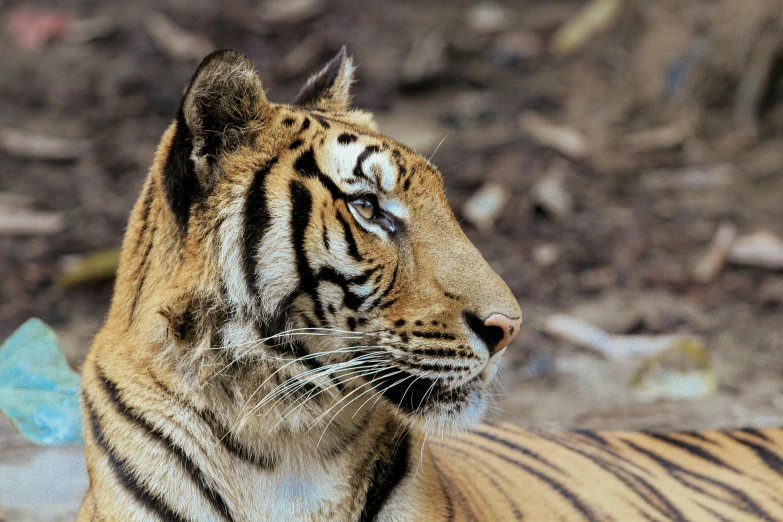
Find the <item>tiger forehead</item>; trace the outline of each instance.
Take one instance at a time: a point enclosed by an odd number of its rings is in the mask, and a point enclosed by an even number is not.
[[[406,192],[416,185],[415,180],[423,181],[421,176],[440,178],[438,171],[425,159],[404,145],[361,125],[357,125],[337,115],[308,110],[282,111],[276,119],[289,141],[280,146],[293,152],[295,170],[307,172],[311,169],[327,176],[351,193],[358,193],[367,191],[381,193]]]

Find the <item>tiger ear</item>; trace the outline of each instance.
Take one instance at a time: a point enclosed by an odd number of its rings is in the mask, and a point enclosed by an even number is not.
[[[350,86],[353,81],[353,73],[355,68],[351,57],[347,55],[347,47],[343,46],[337,55],[331,60],[326,65],[321,71],[311,76],[294,100],[293,104],[316,109],[335,111],[346,111],[350,105]]]
[[[250,61],[238,52],[231,50],[219,50],[208,55],[198,67],[184,93],[176,118],[176,128],[164,170],[164,178],[167,196],[178,224],[186,231],[190,207],[197,197],[208,192],[217,180],[220,171],[219,158],[222,151],[237,146],[245,134],[259,124],[263,107],[267,102],[261,82]]]
[[[261,82],[250,61],[238,52],[231,50],[220,50],[209,54],[200,64],[184,94],[181,107],[181,115],[191,136],[192,148],[190,154],[199,180],[206,188],[214,182],[218,170],[216,164],[219,153],[224,149],[234,145],[251,124],[259,120],[262,106],[266,101]]]

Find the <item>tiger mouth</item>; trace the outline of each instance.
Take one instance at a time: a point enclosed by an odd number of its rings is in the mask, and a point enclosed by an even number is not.
[[[483,381],[479,375],[458,386],[450,388],[440,379],[433,379],[396,369],[388,369],[374,379],[374,387],[389,401],[405,414],[412,415],[426,413],[428,408],[437,405],[459,405],[466,404],[483,390]]]

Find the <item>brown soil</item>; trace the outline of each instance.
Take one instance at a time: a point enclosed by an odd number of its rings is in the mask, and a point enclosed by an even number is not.
[[[102,16],[106,27],[96,35],[66,36],[36,51],[21,50],[6,30],[0,39],[0,126],[48,136],[88,139],[90,149],[73,161],[41,160],[0,150],[0,192],[29,196],[31,209],[63,212],[67,226],[58,235],[0,237],[0,340],[31,316],[39,316],[58,330],[70,362],[77,368],[107,309],[112,290],[110,280],[63,290],[55,282],[66,257],[119,245],[129,211],[138,194],[157,141],[173,115],[181,91],[198,60],[175,57],[150,35],[150,13],[160,12],[188,32],[247,54],[255,62],[271,100],[288,101],[308,75],[346,43],[359,65],[354,104],[376,112],[382,128],[430,155],[441,140],[433,159],[445,176],[448,197],[461,219],[461,206],[486,180],[503,184],[510,198],[493,229],[481,232],[464,222],[465,231],[520,298],[527,326],[508,353],[509,362],[497,402],[496,418],[544,426],[611,428],[693,428],[713,426],[783,424],[783,328],[780,321],[783,275],[766,269],[728,266],[709,284],[694,283],[690,268],[705,251],[721,221],[735,222],[741,235],[762,228],[783,236],[782,116],[778,90],[783,60],[771,61],[763,92],[751,107],[750,120],[737,123],[738,93],[759,51],[759,32],[776,1],[743,2],[744,18],[731,17],[730,1],[645,2],[628,0],[615,28],[563,58],[544,49],[554,30],[580,8],[582,1],[508,1],[498,26],[483,27],[474,3],[462,1],[410,2],[313,2],[312,12],[272,21],[259,3],[244,0],[169,2],[107,0],[50,6],[84,20]],[[720,380],[718,393],[700,402],[633,403],[627,395],[628,367],[557,342],[540,332],[546,316],[580,306],[590,308],[618,333],[695,333],[704,337]],[[586,135],[591,151],[578,158],[541,145],[523,132],[517,120],[523,111],[533,111]],[[569,216],[559,220],[532,198],[534,184],[556,169],[575,203]],[[732,175],[726,183],[680,184],[676,168],[730,165]],[[686,125],[684,136],[666,145],[641,150],[629,135],[671,124]],[[648,310],[631,323],[616,320],[617,301]],[[557,257],[548,267],[533,255],[538,246],[555,244]],[[434,58],[417,69],[411,58],[435,47]],[[20,2],[3,2],[3,13],[10,13]]]

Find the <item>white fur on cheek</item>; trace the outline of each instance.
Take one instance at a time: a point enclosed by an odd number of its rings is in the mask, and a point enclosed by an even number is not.
[[[270,222],[259,249],[260,255],[258,265],[259,296],[261,300],[262,312],[266,317],[272,317],[279,309],[280,305],[297,287],[299,277],[296,270],[295,254],[293,249],[290,226],[291,203],[288,199],[278,205],[268,205],[272,210],[269,218]]]
[[[242,234],[244,229],[243,216],[245,200],[243,187],[238,186],[232,188],[235,196],[221,212],[223,219],[219,232],[219,264],[222,277],[230,300],[241,309],[253,309],[253,297],[248,291],[242,267],[242,251],[241,246],[243,242]]]

